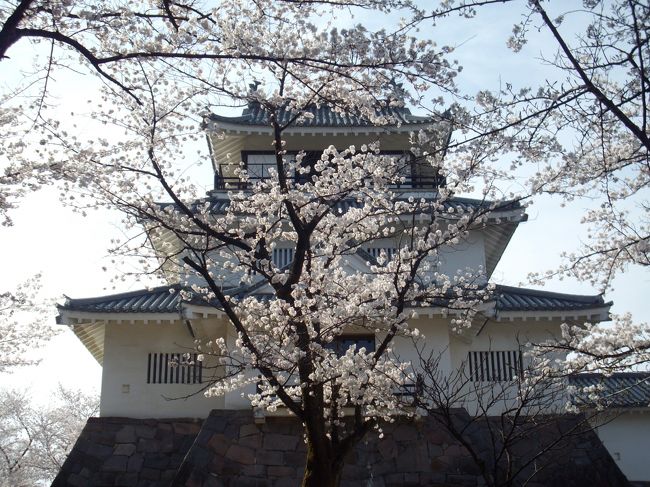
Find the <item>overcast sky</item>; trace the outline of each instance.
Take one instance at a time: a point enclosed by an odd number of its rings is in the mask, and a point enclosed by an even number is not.
[[[27,196],[20,208],[11,214],[16,224],[10,228],[0,228],[0,239],[2,251],[2,272],[0,276],[0,290],[9,289],[39,271],[43,276],[43,298],[62,300],[63,294],[79,298],[112,293],[110,276],[101,269],[110,263],[106,256],[110,238],[119,233],[119,215],[102,212],[92,212],[85,218],[61,206],[57,189],[51,188]],[[462,90],[472,93],[484,88],[495,88],[507,81],[517,86],[543,79],[549,72],[538,61],[542,49],[551,44],[542,33],[535,35],[521,53],[514,55],[504,47],[510,29],[518,14],[514,8],[493,8],[474,21],[451,19],[432,31],[438,43],[458,46],[453,56],[465,67],[458,80]],[[578,225],[583,205],[580,201],[567,208],[560,208],[560,201],[545,198],[537,201],[528,209],[529,221],[520,225],[493,276],[496,283],[515,285],[525,282],[527,273],[552,268],[558,264],[560,251],[576,248],[585,230]],[[44,360],[39,367],[16,372],[12,378],[0,377],[0,381],[20,387],[32,387],[41,392],[58,381],[79,387],[100,389],[100,368],[71,332],[65,329],[41,354]],[[639,320],[650,321],[650,308],[646,305],[650,290],[648,273],[632,268],[626,275],[616,279],[614,289],[605,296],[614,301],[613,313],[630,311]],[[86,101],[96,97],[93,81],[82,75],[69,73],[58,77],[56,87],[61,114],[82,110]],[[587,294],[597,293],[589,285],[567,279],[548,283],[546,290]],[[196,174],[208,188],[212,181],[210,165],[206,163]],[[9,53],[15,58],[28,57],[30,46],[25,44]],[[119,292],[142,287],[137,281],[120,284]],[[17,65],[3,61],[3,73],[16,74]],[[370,22],[381,25],[383,18],[377,17]],[[53,306],[50,322],[54,322],[55,310]]]

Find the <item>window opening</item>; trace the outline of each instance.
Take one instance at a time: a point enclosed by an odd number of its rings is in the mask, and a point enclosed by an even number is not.
[[[470,379],[476,382],[485,381],[490,382],[507,381],[511,381],[523,375],[523,366],[522,351],[472,351],[468,352],[468,363]]]
[[[397,247],[369,247],[365,249],[370,255],[376,259],[380,257],[383,251],[387,260],[388,261],[392,261],[395,256],[397,252]]]
[[[324,345],[324,348],[334,351],[338,357],[343,356],[352,345],[356,345],[357,352],[361,348],[365,348],[367,352],[375,352],[375,337],[372,335],[361,335],[357,336],[351,335],[343,335],[337,337],[331,342]]]
[[[202,361],[198,361],[198,353],[148,353],[147,384],[198,384],[202,383]]]

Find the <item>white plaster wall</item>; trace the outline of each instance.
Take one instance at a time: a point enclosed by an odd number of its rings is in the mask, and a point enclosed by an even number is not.
[[[200,393],[186,399],[174,400],[167,400],[163,397],[181,397],[198,391],[200,384],[147,384],[147,366],[149,353],[172,352],[189,352],[193,346],[193,339],[184,323],[178,322],[171,324],[107,324],[106,329],[100,412],[100,416],[113,416],[139,418],[192,417],[206,417],[210,410],[223,407],[224,402],[223,398],[207,398]],[[204,369],[204,379],[209,372]]]
[[[464,367],[467,374],[467,357],[469,351],[515,351],[520,349],[525,352],[527,343],[540,343],[560,336],[560,321],[540,321],[525,321],[503,322],[490,321],[481,328],[482,322],[459,334],[452,333],[450,339],[451,370],[459,370]],[[464,389],[469,393],[465,397],[466,401],[463,405],[472,415],[476,410],[478,403],[476,392],[481,391],[482,398],[481,402],[484,408],[490,403],[489,414],[497,415],[518,403],[519,394],[516,388],[509,386],[508,382],[469,382]],[[542,405],[548,413],[563,413],[567,398],[557,389],[551,393],[558,396],[554,399],[554,411],[549,410],[546,401]],[[540,401],[533,396],[527,403],[527,408],[535,410]],[[526,367],[526,358],[524,354],[524,367]]]
[[[558,339],[561,335],[561,321],[539,321],[533,320],[506,322],[500,322],[491,320],[481,329],[483,323],[479,323],[459,334],[452,334],[451,342],[451,355],[454,368],[459,368],[466,359],[468,351],[509,350],[517,350],[520,346],[524,347],[528,343],[539,343],[552,339]]]
[[[610,421],[595,428],[599,437],[629,481],[650,481],[650,411],[637,411],[624,412]]]
[[[483,233],[475,230],[470,232],[460,243],[454,246],[444,246],[439,253],[438,260],[438,272],[445,274],[452,277],[459,271],[469,270],[477,274],[481,268],[483,276],[485,273],[485,245]]]
[[[467,270],[477,273],[481,270],[479,282],[485,282],[485,251],[483,234],[479,231],[471,231],[465,240],[453,247],[446,246],[441,249],[439,254],[427,258],[431,265],[429,272],[431,276],[435,271],[453,278],[459,270],[463,272]],[[223,271],[223,263],[227,260],[236,264],[236,258],[228,259],[215,253],[211,257],[215,263],[215,273],[217,282],[224,287],[236,287],[242,284],[245,268],[236,266],[234,270]],[[350,272],[367,272],[367,268],[362,260],[349,255],[346,264]],[[396,247],[400,244],[394,239],[384,238],[375,240],[363,247]],[[185,274],[183,281],[190,285],[195,284],[204,285],[204,280],[190,272]],[[279,244],[278,247],[291,246],[291,244]],[[253,282],[262,278],[253,276]]]
[[[422,349],[424,358],[431,354],[435,357],[440,357],[441,373],[448,374],[450,370],[450,365],[448,321],[440,317],[420,317],[409,322],[410,327],[417,328],[422,336],[419,345]],[[420,359],[413,342],[410,338],[396,337],[393,342],[392,348],[397,355],[404,361],[410,362],[415,369],[419,369]]]

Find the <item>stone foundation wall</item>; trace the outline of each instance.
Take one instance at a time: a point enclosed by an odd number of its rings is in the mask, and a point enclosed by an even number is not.
[[[146,420],[106,417],[108,418],[90,418],[58,475],[52,483],[52,487],[115,487],[161,487],[170,485],[186,455],[198,435],[203,421],[187,419],[171,420]]]
[[[98,418],[90,420],[53,486],[113,487],[118,486],[149,487],[175,486],[198,487],[295,487],[301,485],[306,453],[300,423],[292,418],[270,417],[257,425],[251,411],[234,411],[214,410],[204,422],[180,420],[143,420]],[[342,487],[453,486],[483,486],[485,482],[466,449],[432,418],[399,421],[383,426],[384,437],[380,440],[375,433],[369,434],[347,458],[343,474]],[[535,469],[541,469],[531,486],[572,486],[605,487],[628,486],[627,481],[593,432],[589,431],[561,442],[526,469],[526,477]],[[491,464],[490,439],[485,422],[472,422],[465,411],[455,411],[455,420],[469,425],[468,437],[487,464]],[[518,461],[524,466],[531,454],[550,438],[550,431],[541,431],[517,445]],[[565,418],[553,425],[553,432],[568,426],[577,419]]]

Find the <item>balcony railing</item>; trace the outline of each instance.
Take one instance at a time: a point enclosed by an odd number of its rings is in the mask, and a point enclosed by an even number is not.
[[[248,166],[249,173],[247,181],[243,181],[238,177],[234,176],[230,177],[215,173],[214,180],[214,186],[215,190],[240,190],[249,189],[257,182],[270,179],[265,167],[255,168]],[[415,175],[405,175],[402,183],[390,185],[392,189],[415,190],[421,189],[430,190],[439,188],[445,186],[445,178],[441,176]],[[295,174],[288,178],[297,184],[303,184],[309,181],[311,175],[305,174]]]

